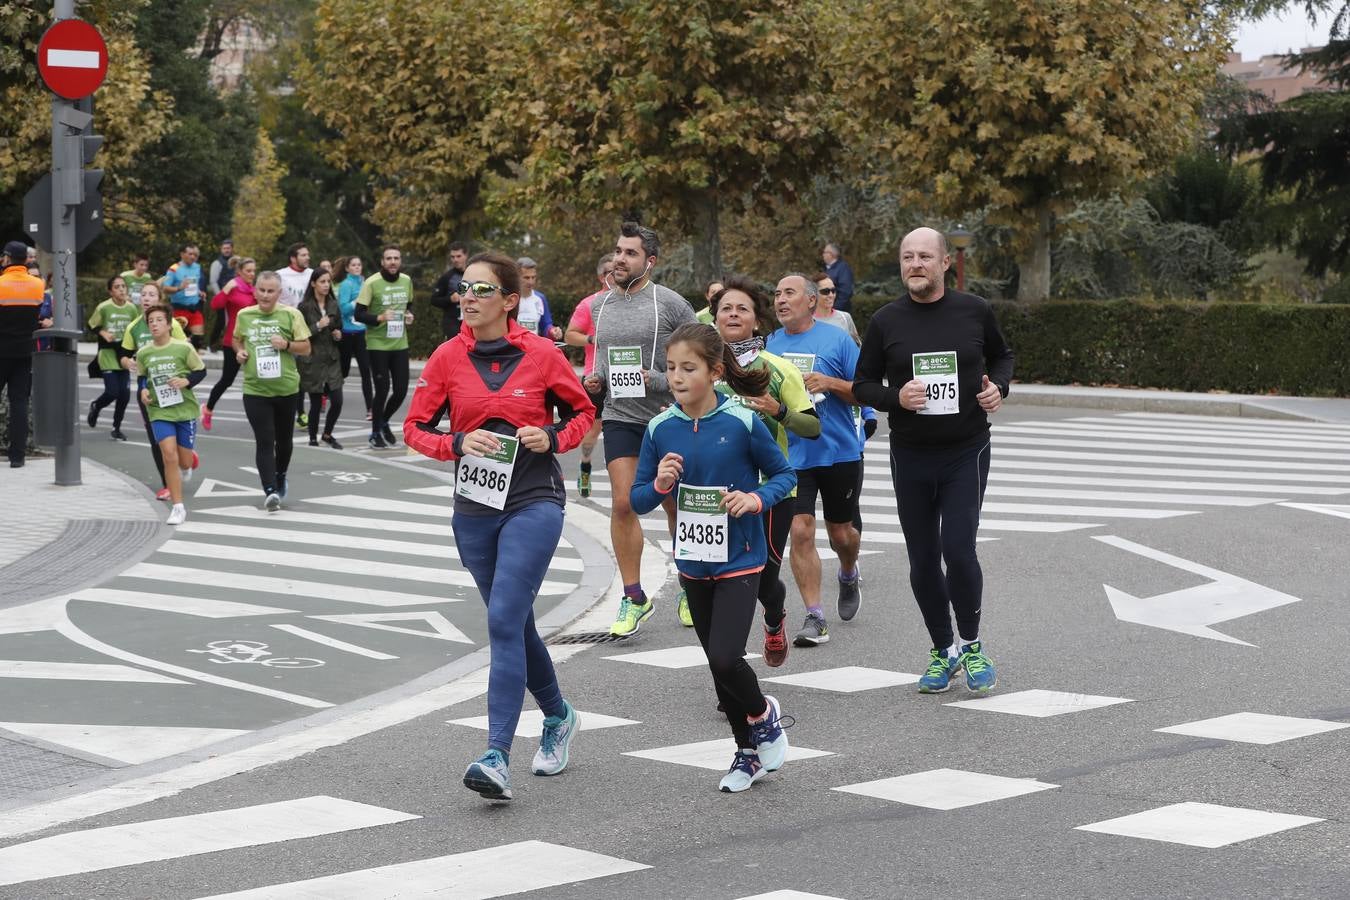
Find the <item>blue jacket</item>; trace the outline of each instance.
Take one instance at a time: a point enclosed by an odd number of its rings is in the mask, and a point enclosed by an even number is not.
[[[362,332],[366,330],[366,325],[353,319],[357,299],[364,281],[362,277],[348,272],[347,277],[337,285],[339,306],[342,319],[341,331],[346,332]]]
[[[665,496],[654,485],[658,464],[667,453],[674,452],[683,456],[682,482],[699,486],[717,486],[758,495],[762,512],[785,498],[796,485],[796,477],[769,431],[755,413],[719,394],[719,406],[699,419],[692,419],[675,404],[651,420],[644,435],[634,483],[629,495],[632,507],[641,515],[659,506]],[[728,558],[727,562],[676,561],[677,569],[686,577],[700,579],[720,578],[762,570],[768,556],[762,514],[728,518]]]

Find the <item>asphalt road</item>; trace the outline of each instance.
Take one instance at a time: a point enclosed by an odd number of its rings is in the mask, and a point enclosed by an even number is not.
[[[634,642],[589,648],[561,663],[560,678],[583,723],[567,773],[548,780],[528,775],[535,737],[520,737],[514,755],[515,802],[489,805],[459,785],[462,768],[482,750],[483,731],[454,721],[485,715],[481,696],[326,750],[0,846],[0,892],[12,897],[204,897],[248,891],[247,897],[515,896],[562,898],[892,898],[946,894],[1016,897],[1343,897],[1350,886],[1350,707],[1338,650],[1350,620],[1345,601],[1345,549],[1350,543],[1350,427],[1008,407],[999,415],[980,551],[986,583],[983,637],[1000,674],[997,689],[975,704],[962,687],[940,696],[919,696],[910,682],[925,663],[928,643],[907,585],[907,567],[886,492],[884,447],[869,447],[863,610],[822,648],[794,649],[782,670],[752,661],[761,677],[805,676],[805,682],[767,685],[797,722],[788,735],[800,756],[741,796],[715,790],[730,747],[713,747],[708,768],[671,761],[700,755],[690,744],[727,739],[704,667],[669,668],[615,657],[692,646],[694,637],[675,620],[671,588]]]

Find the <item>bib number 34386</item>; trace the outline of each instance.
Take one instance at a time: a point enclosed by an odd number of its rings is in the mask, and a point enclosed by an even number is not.
[[[501,450],[483,457],[465,456],[460,459],[458,469],[456,495],[486,505],[499,510],[504,509],[509,491],[519,442],[516,438],[498,435],[502,446]]]
[[[926,407],[917,411],[919,415],[950,415],[959,413],[957,353],[953,351],[946,352],[922,353],[912,354],[914,378],[924,383],[926,394]]]
[[[720,506],[723,488],[682,485],[678,487],[675,550],[675,559],[708,562],[726,562],[728,558],[728,514]]]
[[[609,347],[607,351],[609,396],[613,399],[624,399],[645,398],[646,388],[642,365],[642,351],[640,347]]]

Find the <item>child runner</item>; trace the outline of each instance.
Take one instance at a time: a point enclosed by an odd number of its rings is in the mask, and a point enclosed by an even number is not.
[[[136,357],[140,401],[147,409],[155,440],[166,463],[165,472],[167,485],[173,506],[166,523],[179,525],[187,518],[182,493],[183,482],[189,480],[195,464],[194,446],[199,405],[192,388],[204,379],[207,369],[195,349],[187,341],[171,339],[172,324],[170,312],[161,306],[147,312],[146,317],[152,336],[152,342],[138,351]]]
[[[96,427],[100,411],[107,406],[115,403],[111,435],[112,440],[126,441],[121,429],[126,407],[130,398],[129,373],[120,363],[116,347],[120,344],[128,326],[139,316],[139,310],[130,301],[126,280],[120,275],[109,279],[107,283],[109,298],[98,305],[89,319],[89,326],[99,337],[97,363],[104,385],[104,393],[90,404],[87,421],[91,428]]]
[[[135,354],[154,340],[145,317],[150,310],[163,304],[158,283],[146,282],[141,287],[140,301],[141,315],[130,323],[124,332],[121,345],[118,352],[123,367],[130,372],[136,369]],[[156,495],[157,500],[169,500],[170,496],[163,458],[158,442],[154,435],[147,407],[141,400],[139,389],[136,394],[147,437],[152,450],[152,457],[161,481],[161,486]],[[186,333],[176,318],[170,330],[170,337],[175,340],[186,340]]]
[[[785,498],[795,484],[795,474],[762,421],[747,408],[714,390],[716,382],[724,379],[739,396],[762,397],[768,388],[770,374],[766,369],[745,370],[713,326],[696,323],[679,326],[670,337],[666,354],[666,376],[676,403],[651,420],[645,431],[630,501],[638,515],[654,510],[666,496],[675,491],[677,511],[674,557],[700,642],[705,651],[716,689],[737,744],[731,767],[718,786],[725,792],[739,792],[784,764],[788,748],[777,700],[762,693],[754,671],[744,659],[746,641],[758,606],[757,591],[767,552],[761,514]]]

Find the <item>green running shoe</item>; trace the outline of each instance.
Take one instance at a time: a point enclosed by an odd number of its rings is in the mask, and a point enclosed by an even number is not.
[[[578,487],[579,493],[582,498],[589,498],[591,490],[591,481],[592,471],[591,464],[587,463],[582,463],[580,467],[578,478]]]
[[[614,636],[624,637],[633,635],[639,630],[642,623],[654,613],[654,604],[649,598],[645,604],[635,604],[630,597],[625,596],[621,602],[617,618],[611,629],[610,634]]]
[[[985,693],[994,687],[996,682],[996,674],[994,666],[982,649],[982,642],[977,641],[962,646],[959,664],[965,668],[967,688],[970,692]]]
[[[679,596],[677,604],[677,612],[680,623],[687,628],[692,628],[694,624],[688,603],[686,591],[681,590]]]

